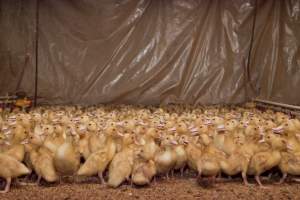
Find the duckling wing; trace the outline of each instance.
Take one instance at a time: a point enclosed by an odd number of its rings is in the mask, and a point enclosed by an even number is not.
[[[129,179],[129,177],[132,171],[133,163],[133,151],[124,151],[117,153],[113,159],[109,167],[109,176],[108,185],[112,187],[118,187],[125,179]]]
[[[31,171],[23,164],[14,158],[5,154],[1,153],[0,154],[0,177],[7,178],[11,177],[12,178],[27,174],[29,174]]]
[[[25,154],[25,149],[24,145],[20,144],[21,145],[14,145],[9,149],[5,152],[5,154],[10,156],[21,162],[23,161]]]
[[[54,164],[53,156],[49,153],[43,152],[39,155],[38,161],[34,163],[35,167],[35,168],[39,168],[40,174],[46,181],[50,182],[54,182],[58,180],[58,176],[55,169]]]
[[[109,162],[107,151],[104,149],[102,149],[90,155],[83,165],[81,166],[77,173],[79,175],[91,176],[96,174],[99,172],[103,172],[106,168]]]

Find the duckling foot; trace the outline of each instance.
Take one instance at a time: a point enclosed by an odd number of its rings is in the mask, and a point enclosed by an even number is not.
[[[169,172],[167,172],[166,175],[166,180],[169,180]]]
[[[183,167],[181,168],[180,169],[180,174],[182,178],[184,175],[184,167]]]
[[[262,184],[258,175],[257,176],[256,174],[255,179],[259,185],[260,188],[263,189],[268,189],[268,187],[267,187]]]
[[[6,181],[6,185],[4,190],[0,191],[0,193],[3,193],[1,194],[9,192],[11,183],[11,178],[7,178]]]
[[[298,182],[300,182],[300,178],[294,178],[291,180]]]
[[[284,183],[285,180],[287,176],[287,173],[284,173],[282,177],[278,183],[275,183],[279,185],[280,184]]]
[[[100,171],[98,174],[99,179],[100,177],[101,184],[106,185],[106,182],[104,178],[102,173]]]
[[[16,179],[16,180],[17,185],[24,186],[34,186],[38,184],[34,183],[23,182],[18,179]]]

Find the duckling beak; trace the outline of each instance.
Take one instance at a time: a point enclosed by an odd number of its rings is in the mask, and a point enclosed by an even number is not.
[[[164,128],[165,127],[164,124],[161,123],[157,125],[157,128]]]
[[[8,141],[3,142],[7,145],[8,145],[12,144]]]
[[[212,125],[214,124],[210,121],[212,120],[208,120],[203,124],[208,125]]]
[[[144,126],[148,125],[146,123],[142,122],[138,122],[138,125]]]
[[[80,121],[80,118],[74,118],[72,119],[75,123]]]
[[[199,132],[197,128],[195,127],[190,127],[189,129],[191,133],[191,135],[197,135]]]
[[[169,131],[174,132],[177,130],[175,129],[177,128],[173,127],[169,129]]]
[[[190,135],[195,136],[199,134],[199,132],[198,131],[194,131],[190,133],[192,134]]]
[[[27,144],[29,143],[28,139],[21,142],[21,144],[24,144],[22,145]]]
[[[258,143],[262,143],[266,141],[265,140],[264,138],[260,140],[259,139]]]
[[[117,122],[116,125],[119,126],[124,126],[124,123],[122,122]]]
[[[222,124],[217,126],[217,131],[225,131],[226,129],[224,125]]]
[[[122,137],[125,135],[123,134],[122,133],[118,131],[117,134],[118,135]]]
[[[272,128],[272,129],[274,133],[282,133],[284,131],[283,126],[278,126],[280,127]]]
[[[178,144],[177,141],[173,140],[172,139],[171,144],[176,145]]]
[[[289,144],[287,146],[288,151],[289,150],[294,150],[292,146]]]

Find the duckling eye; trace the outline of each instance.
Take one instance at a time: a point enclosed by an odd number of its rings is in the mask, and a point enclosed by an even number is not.
[[[168,140],[169,140],[169,137],[165,138]]]
[[[226,124],[229,126],[229,123]]]
[[[116,131],[116,129],[111,129],[114,131]]]
[[[200,128],[203,128],[203,126],[200,126]]]
[[[90,126],[91,126],[91,124],[87,124]]]
[[[49,128],[46,128],[46,130],[49,130]]]
[[[285,126],[288,126],[288,124],[285,124]]]

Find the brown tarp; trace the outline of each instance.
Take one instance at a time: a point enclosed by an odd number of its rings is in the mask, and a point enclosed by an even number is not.
[[[299,25],[299,8],[300,0],[281,1],[273,0],[259,1],[251,0],[151,0],[143,0],[69,1],[65,0],[59,1],[44,0],[39,2],[38,94],[40,103],[61,104],[93,104],[110,102],[151,104],[177,102],[209,104],[243,102],[259,94],[262,98],[300,105],[300,92],[293,92],[298,89],[300,74],[299,42],[300,38]],[[9,1],[1,0],[0,63],[0,95],[22,89],[33,95],[34,89],[34,44],[36,39],[34,34],[35,20],[35,1]],[[24,73],[21,75],[27,51],[32,55]],[[247,64],[252,36],[254,37],[249,68]],[[21,84],[17,87],[18,78],[23,76]],[[10,58],[15,65],[7,64]],[[13,74],[10,69],[17,69]],[[256,22],[253,27],[253,18]]]
[[[30,96],[34,96],[35,84],[35,20],[35,16],[36,4],[35,0],[0,0],[0,96],[5,96],[8,92],[13,94],[17,91],[26,91]]]
[[[259,1],[259,6],[254,37],[255,38],[253,52],[251,62],[251,69],[252,81],[256,86],[260,98],[289,104],[300,105],[300,0],[275,0],[273,1]]]

